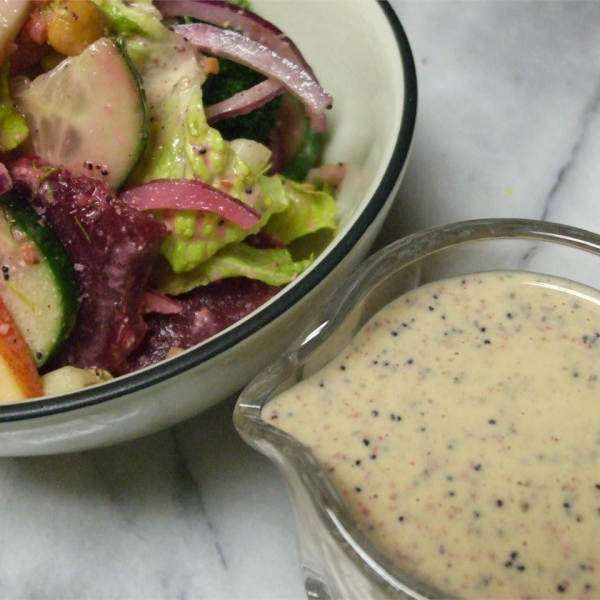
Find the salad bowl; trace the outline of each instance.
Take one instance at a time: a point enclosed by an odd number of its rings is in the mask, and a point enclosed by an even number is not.
[[[13,456],[49,454],[82,450],[129,440],[174,425],[239,392],[259,371],[290,347],[314,317],[314,313],[336,284],[347,275],[367,254],[395,198],[408,158],[416,116],[417,89],[415,69],[409,43],[399,20],[389,4],[373,0],[297,0],[293,1],[253,0],[251,9],[283,30],[296,43],[324,87],[335,100],[328,117],[329,128],[323,163],[345,163],[347,172],[336,199],[338,207],[338,232],[310,267],[257,310],[207,341],[151,366],[81,390],[0,406],[0,456]]]

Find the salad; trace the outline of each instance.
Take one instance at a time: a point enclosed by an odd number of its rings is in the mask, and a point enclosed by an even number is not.
[[[254,13],[248,3],[217,0],[22,0],[0,4],[0,376],[3,383],[0,401],[10,402],[79,389],[153,364],[204,341],[254,311],[304,271],[336,233],[336,192],[344,177],[344,165],[319,165],[332,100],[293,41],[274,25]]]

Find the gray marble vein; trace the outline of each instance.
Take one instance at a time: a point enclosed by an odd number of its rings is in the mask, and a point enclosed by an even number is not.
[[[579,132],[575,139],[571,152],[566,162],[559,171],[557,175],[556,180],[550,191],[546,200],[543,213],[540,218],[547,220],[556,220],[548,217],[552,212],[555,197],[560,199],[563,187],[571,178],[571,171],[578,169],[582,161],[583,155],[588,149],[590,136],[593,144],[597,143],[595,135],[594,124],[600,117],[600,79],[598,79],[597,84],[590,99],[588,104],[583,111],[581,116]],[[584,222],[579,225],[585,227]]]

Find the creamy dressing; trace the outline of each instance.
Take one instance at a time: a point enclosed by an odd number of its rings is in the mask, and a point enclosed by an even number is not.
[[[568,281],[518,272],[492,272],[431,283],[405,294],[375,315],[343,353],[327,367],[268,403],[261,416],[305,444],[329,473],[351,512],[380,549],[402,568],[446,594],[466,598],[600,598],[600,293]]]

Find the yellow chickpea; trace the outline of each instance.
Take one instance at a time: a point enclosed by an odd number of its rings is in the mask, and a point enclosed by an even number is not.
[[[64,55],[71,56],[78,55],[89,45],[104,35],[104,31],[107,20],[103,12],[89,0],[61,0],[54,3],[53,9],[49,17],[47,35],[49,44],[58,52]]]

